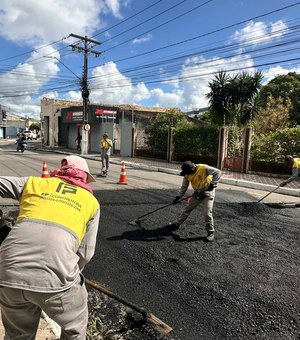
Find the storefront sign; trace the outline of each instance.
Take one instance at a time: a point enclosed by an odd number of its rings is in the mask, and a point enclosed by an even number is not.
[[[82,122],[83,118],[83,112],[79,111],[67,111],[66,114],[66,119],[65,117],[66,122]]]
[[[95,110],[95,117],[99,119],[115,119],[117,112],[117,110],[103,109],[99,109],[99,108]]]

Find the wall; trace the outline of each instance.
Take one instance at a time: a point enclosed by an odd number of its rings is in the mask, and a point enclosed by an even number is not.
[[[77,137],[77,125],[75,124],[71,124],[69,125],[68,134],[68,147],[74,149],[78,148],[77,147],[77,142],[75,141]]]
[[[131,157],[132,155],[132,133],[133,123],[129,122],[122,122],[120,125],[121,136],[121,140],[120,155],[124,157]]]
[[[90,141],[91,145],[90,146],[90,151],[100,153],[100,142],[102,138],[104,133],[107,133],[109,137],[113,142],[114,138],[114,128],[115,124],[113,123],[107,123],[95,124],[95,123],[91,125],[91,131],[90,129],[91,134]]]
[[[51,98],[42,98],[41,103],[41,117],[44,139],[44,143],[48,146],[53,147],[58,145],[58,133],[59,127],[58,118],[61,117],[61,111],[60,113],[61,108],[75,106],[79,106],[83,105],[79,102],[67,101],[63,100],[59,100]]]

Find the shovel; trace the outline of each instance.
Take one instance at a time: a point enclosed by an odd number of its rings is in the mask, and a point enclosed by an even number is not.
[[[267,197],[274,192],[279,188],[280,188],[280,185],[277,186],[277,187],[263,197],[257,202],[259,203]]]
[[[172,205],[174,205],[174,203],[173,202],[158,208],[152,211],[140,216],[136,219],[127,223],[130,225],[137,225],[141,228],[144,229],[141,226],[141,220],[142,218],[154,213],[155,212],[159,210],[163,209]],[[192,197],[194,195],[189,195],[191,196],[188,196],[179,200],[176,204],[182,201],[184,201]]]
[[[164,335],[167,334],[173,330],[172,328],[161,320],[151,313],[146,311],[143,309],[127,301],[108,290],[100,285],[88,279],[85,279],[85,283],[89,286],[97,290],[127,306],[131,308],[137,312],[143,315],[146,319],[148,321],[153,324],[155,329],[159,332]]]

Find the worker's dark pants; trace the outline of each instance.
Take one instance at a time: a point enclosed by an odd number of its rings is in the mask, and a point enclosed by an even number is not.
[[[214,202],[215,194],[215,190],[214,190],[210,192],[210,197],[207,197],[203,200],[198,200],[193,196],[188,200],[188,204],[183,212],[178,218],[175,222],[181,224],[187,219],[190,214],[198,205],[202,204],[202,214],[204,218],[205,222],[205,226],[207,231],[214,231],[214,223],[212,211]]]
[[[61,340],[86,340],[86,330],[88,321],[87,292],[84,283],[76,282],[71,288],[65,291],[57,293],[42,293],[0,286],[0,301],[2,320],[5,330],[5,340],[11,340],[15,339],[22,340],[34,340],[38,327],[42,310],[61,327]]]

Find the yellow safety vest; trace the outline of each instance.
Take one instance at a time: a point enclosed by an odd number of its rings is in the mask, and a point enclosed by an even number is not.
[[[109,149],[111,146],[111,140],[109,139],[106,140],[102,139],[100,145],[101,143],[101,147],[105,149]]]
[[[187,180],[191,182],[192,188],[195,190],[200,189],[204,187],[212,181],[212,176],[207,174],[206,169],[206,165],[204,164],[197,164],[196,167],[197,169],[195,173],[188,175],[185,176]]]
[[[27,218],[35,219],[54,223],[60,225],[75,234],[80,244],[86,231],[86,225],[100,207],[98,202],[94,196],[85,189],[68,183],[58,178],[53,177],[49,178],[29,177],[24,187],[20,200],[20,210],[17,222]]]
[[[294,158],[293,165],[292,167],[294,168],[298,168],[300,171],[300,158]]]

